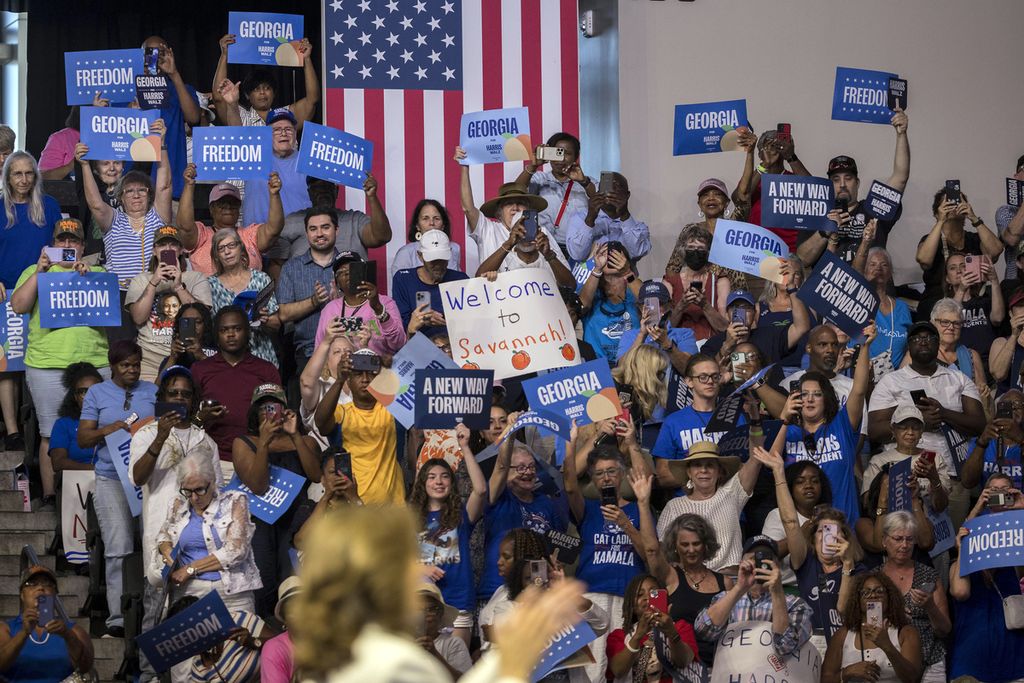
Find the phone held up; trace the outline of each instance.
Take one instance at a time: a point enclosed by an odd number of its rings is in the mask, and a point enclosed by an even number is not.
[[[561,147],[547,146],[538,146],[535,150],[535,160],[539,162],[544,161],[564,161],[565,149]]]
[[[821,554],[825,557],[832,557],[834,553],[829,546],[834,545],[838,539],[838,524],[834,522],[822,522],[819,526],[822,532],[821,537]]]

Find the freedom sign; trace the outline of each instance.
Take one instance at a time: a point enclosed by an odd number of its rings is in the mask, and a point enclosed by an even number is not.
[[[767,174],[761,177],[761,200],[762,222],[763,226],[791,228],[803,230],[832,230],[836,226],[826,217],[833,204],[833,185],[829,179],[804,176]]]
[[[223,489],[228,490],[236,490],[244,492],[248,497],[250,514],[269,524],[273,524],[291,507],[301,490],[306,478],[298,474],[277,466],[269,465],[269,488],[263,495],[256,495],[251,489],[241,482],[237,474],[232,479]]]
[[[492,369],[497,380],[528,373],[579,364],[579,354],[574,327],[550,269],[529,268],[500,273],[493,283],[482,277],[440,284],[442,305],[455,362],[466,369]]]
[[[711,673],[711,683],[728,683],[738,681],[748,681],[807,682],[820,680],[821,664],[821,654],[810,641],[804,643],[796,653],[782,657],[776,653],[771,621],[745,621],[729,623],[720,637],[714,658],[714,666]]]
[[[152,126],[159,116],[159,112],[155,110],[140,110],[125,108],[83,106],[80,111],[81,121],[80,133],[82,142],[89,148],[84,158],[91,160],[149,161],[156,162],[160,160],[161,152],[161,140],[159,135],[150,132]]]
[[[583,661],[578,664],[567,661],[575,654],[597,639],[597,635],[585,620],[579,623],[565,628],[555,635],[548,647],[542,655],[531,676],[531,683],[535,683],[557,669],[568,668],[573,665],[581,665],[589,662]],[[587,658],[590,662],[594,661],[592,655]]]
[[[986,514],[966,522],[964,526],[969,529],[969,533],[961,540],[960,574],[961,578],[979,570],[1019,566],[1024,563],[1024,510],[1014,510],[1005,512]]]
[[[462,115],[460,126],[460,145],[466,152],[466,157],[459,162],[463,165],[483,164],[512,161],[533,161],[533,149],[530,137],[528,107],[519,107],[466,113]]]
[[[127,49],[70,52],[64,52],[66,84],[66,97],[68,105],[91,105],[97,92],[114,103],[129,103],[135,98],[135,76],[143,72],[143,52],[141,48]]]
[[[13,372],[25,370],[24,359],[26,349],[29,314],[19,315],[11,309],[9,299],[0,304],[0,347],[2,351],[0,358],[0,372]]]
[[[227,63],[270,65],[296,67],[303,66],[304,60],[299,48],[304,32],[304,19],[302,15],[252,12],[228,12],[228,33],[235,35],[235,43],[228,46]]]
[[[492,398],[493,372],[486,370],[465,370],[457,369],[424,369],[415,371],[415,427],[427,429],[454,429],[460,422],[471,429],[484,430],[489,426]]]
[[[902,461],[891,465],[888,471],[888,511],[892,512],[908,510],[912,509],[912,498],[909,488],[911,473],[911,458],[907,458]]]
[[[889,221],[894,220],[900,206],[902,198],[901,192],[875,179],[864,202],[865,210],[869,215],[882,221]]]
[[[296,166],[298,172],[357,189],[362,189],[367,175],[370,171],[373,153],[373,143],[363,138],[335,129],[307,121],[304,125]]]
[[[854,339],[861,339],[863,328],[873,321],[879,305],[879,300],[872,285],[850,266],[830,252],[824,251],[814,270],[796,294],[807,307],[828,319]]]
[[[383,368],[370,384],[368,390],[392,415],[400,423],[407,429],[413,427],[415,420],[416,392],[416,371],[426,369],[457,369],[459,366],[422,333],[418,332],[394,355],[391,368]]]
[[[673,155],[699,154],[738,150],[739,128],[749,128],[745,99],[718,102],[676,105],[675,110],[673,138]]]
[[[130,450],[132,435],[124,429],[120,429],[104,437],[105,444],[116,470],[133,518],[141,516],[143,494],[142,489],[133,485],[129,477],[128,469],[130,461]]]
[[[210,649],[223,641],[236,625],[217,590],[213,590],[192,605],[136,637],[136,642],[158,674],[165,671],[175,665]]]
[[[272,171],[272,129],[268,126],[218,126],[214,127],[198,127],[193,130],[193,159],[196,166],[196,181],[247,180],[267,179]]]
[[[75,271],[41,273],[38,277],[38,299],[41,328],[48,329],[83,326],[92,327],[118,327],[121,323],[121,313],[118,281],[116,273],[98,272],[88,272],[83,275]]]
[[[570,423],[575,419],[578,426],[618,416],[622,409],[616,388],[606,359],[600,358],[589,362],[538,376],[523,382],[523,389],[531,408],[547,414],[553,413],[564,416]]]
[[[718,219],[709,255],[709,261],[718,265],[778,283],[783,282],[779,270],[781,262],[788,257],[789,251],[785,242],[767,229],[752,224],[724,219]]]
[[[894,112],[888,108],[889,79],[898,75],[886,72],[841,67],[837,67],[835,80],[832,113],[831,119],[836,120],[882,124],[889,124]]]

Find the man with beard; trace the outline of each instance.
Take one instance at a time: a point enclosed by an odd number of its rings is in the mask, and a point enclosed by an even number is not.
[[[419,267],[400,270],[394,276],[391,292],[401,317],[403,325],[409,338],[419,330],[429,337],[446,331],[439,285],[442,283],[468,279],[466,273],[448,268],[452,252],[449,236],[440,230],[427,230],[420,235],[417,252],[422,263]],[[421,291],[429,295],[429,304],[420,305],[417,296]]]
[[[924,418],[924,430],[919,444],[923,449],[936,452],[943,460],[949,473],[958,471],[946,436],[956,440],[979,436],[986,425],[984,413],[977,388],[969,378],[958,370],[937,363],[939,335],[935,327],[929,322],[918,322],[911,326],[908,333],[908,350],[911,360],[910,365],[884,375],[870,398],[868,418],[869,435],[873,442],[886,444],[894,442],[891,423],[891,417],[899,404],[915,404]],[[948,509],[955,528],[961,526],[969,509],[969,492],[956,477],[951,477],[952,482]]]
[[[566,246],[570,257],[577,261],[584,261],[590,257],[594,245],[611,241],[622,243],[632,258],[634,263],[651,251],[650,231],[646,224],[637,220],[631,215],[628,204],[630,194],[626,178],[618,173],[611,173],[612,181],[608,192],[598,192],[590,196],[587,212],[578,211],[568,220]]]

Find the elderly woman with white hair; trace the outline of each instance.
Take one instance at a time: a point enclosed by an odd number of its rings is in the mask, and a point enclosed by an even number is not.
[[[880,303],[875,318],[878,334],[869,347],[875,383],[885,374],[901,366],[906,355],[907,335],[912,322],[912,314],[906,303],[890,295],[893,269],[891,257],[884,247],[867,247],[873,239],[876,225],[872,220],[865,228],[864,237],[853,261],[853,267],[873,285]]]
[[[188,454],[178,466],[179,497],[175,500],[156,539],[157,545],[150,561],[161,562],[169,569],[170,603],[186,595],[201,597],[215,590],[219,593],[229,611],[255,611],[254,591],[262,587],[251,545],[255,527],[250,518],[247,495],[240,491],[220,490],[212,460],[195,454]]]
[[[942,298],[931,307],[930,320],[939,333],[939,345],[937,361],[944,366],[957,369],[975,382],[983,396],[988,390],[981,388],[987,384],[982,357],[975,349],[962,343],[961,334],[964,323],[964,312],[960,302],[952,298]],[[903,366],[910,363],[909,355],[904,358]]]
[[[887,557],[881,571],[893,581],[902,596],[908,617],[920,634],[924,672],[921,683],[941,683],[946,681],[944,638],[950,634],[952,627],[946,593],[937,569],[914,559],[918,526],[918,520],[909,511],[898,511],[887,514],[884,519],[882,544]]]

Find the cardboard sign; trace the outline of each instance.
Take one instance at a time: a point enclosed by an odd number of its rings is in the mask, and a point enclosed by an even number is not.
[[[575,420],[578,426],[618,416],[622,411],[618,394],[606,359],[600,358],[583,364],[541,375],[523,382],[523,389],[531,408],[548,413],[563,415],[569,421]]]
[[[228,46],[227,57],[228,63],[270,65],[296,67],[304,66],[304,59],[298,48],[304,35],[304,17],[300,15],[253,12],[228,12],[228,33],[234,34],[236,42]]]
[[[866,211],[869,215],[882,221],[890,221],[895,218],[901,204],[902,198],[901,192],[875,179],[863,204]]]
[[[953,526],[951,518],[947,512],[935,512],[930,504],[925,504],[924,509],[933,526],[933,535],[935,544],[929,552],[930,557],[934,558],[955,546],[955,538],[956,532]]]
[[[735,389],[726,397],[719,401],[705,428],[705,432],[725,432],[734,428],[743,414],[743,404],[746,391],[761,379],[774,367],[774,363],[763,368]]]
[[[493,369],[497,380],[522,374],[579,364],[579,354],[574,326],[550,270],[528,268],[499,273],[494,282],[479,278],[442,283],[440,287],[443,309],[455,362],[467,369]]]
[[[383,368],[367,389],[392,415],[395,419],[408,429],[414,426],[415,419],[416,392],[415,387],[416,371],[424,369],[455,369],[459,367],[428,338],[423,334],[418,332],[394,355],[391,368]]]
[[[596,640],[597,636],[585,620],[575,625],[564,629],[556,635],[542,655],[530,678],[531,683],[536,683],[554,670],[568,668],[567,661],[570,657],[584,648],[590,643]],[[572,666],[581,666],[587,662],[581,662]]]
[[[723,219],[718,219],[709,255],[709,261],[718,265],[778,283],[783,282],[779,272],[780,264],[788,257],[789,251],[786,242],[765,228],[747,223]]]
[[[367,175],[371,170],[373,154],[373,143],[363,138],[338,130],[307,121],[304,125],[301,143],[299,149],[296,169],[300,173],[357,189],[362,189]]]
[[[1011,206],[1017,208],[1021,206],[1022,197],[1024,197],[1024,181],[1017,180],[1015,177],[1006,178],[1006,203]]]
[[[711,683],[726,683],[738,681],[808,682],[820,680],[821,654],[810,641],[804,643],[795,654],[782,657],[776,652],[771,622],[763,621],[730,622],[719,639],[714,658],[714,665],[711,675]]]
[[[86,506],[88,496],[95,490],[95,473],[91,470],[64,470],[62,477],[61,502],[61,532],[65,559],[71,564],[86,564],[90,558],[86,543],[86,537],[88,532]]]
[[[963,523],[971,532],[961,540],[960,557],[960,576],[964,577],[980,570],[1024,565],[1024,510],[1015,510],[984,515]]]
[[[84,158],[91,160],[140,161],[159,162],[161,154],[161,140],[159,135],[150,133],[151,126],[159,117],[159,112],[154,110],[145,111],[123,108],[83,106],[80,111],[81,123],[80,133],[82,142],[90,148]]]
[[[461,422],[471,429],[488,429],[492,399],[493,372],[486,370],[438,369],[421,369],[415,371],[415,427],[427,429],[453,429]]]
[[[267,126],[218,126],[214,127],[196,127],[193,132],[193,157],[196,167],[196,180],[201,181],[248,180],[267,180],[273,168],[272,143],[272,129]]]
[[[269,488],[263,495],[256,495],[251,489],[241,482],[236,474],[228,484],[224,486],[224,490],[239,490],[248,495],[250,514],[269,524],[273,524],[291,507],[301,490],[303,485],[307,480],[301,475],[277,466],[269,465]]]
[[[912,497],[908,486],[911,475],[911,458],[907,458],[890,466],[888,473],[888,512],[910,510],[912,506]]]
[[[673,145],[673,156],[738,150],[739,128],[749,126],[745,99],[718,102],[679,105],[675,107]]]
[[[0,372],[16,372],[25,370],[24,359],[27,343],[27,333],[30,314],[19,315],[11,309],[9,300],[0,303],[0,349],[2,353],[0,357]]]
[[[831,119],[836,120],[882,124],[889,124],[893,114],[888,105],[889,78],[895,78],[897,74],[868,70],[837,67]]]
[[[130,461],[130,449],[132,435],[124,429],[120,429],[104,437],[105,444],[116,470],[133,518],[141,516],[143,494],[142,489],[133,485],[128,476],[128,469]]]
[[[98,272],[89,272],[84,275],[73,272],[46,272],[38,275],[38,296],[40,327],[46,329],[63,328],[80,326],[95,327],[118,327],[121,323],[121,313],[118,281],[116,273]]]
[[[761,179],[761,198],[762,226],[793,228],[803,230],[833,230],[835,226],[826,216],[832,207],[834,191],[832,183],[829,179],[805,176],[765,174]]]
[[[720,456],[733,456],[745,461],[749,458],[750,444],[749,434],[750,424],[745,424],[736,427],[728,432],[717,441]],[[763,420],[763,427],[765,448],[769,448],[783,425],[782,420]]]
[[[222,642],[236,625],[218,592],[214,590],[181,612],[136,637],[136,642],[156,672],[160,673],[209,649]]]
[[[161,75],[154,76],[141,74],[136,76],[135,83],[136,99],[141,110],[162,109],[169,101],[170,84],[165,76]]]
[[[468,155],[459,162],[463,165],[483,164],[512,161],[533,161],[533,148],[530,137],[528,107],[519,107],[466,113],[462,116],[460,126],[460,145]]]
[[[532,425],[538,427],[567,441],[570,439],[571,423],[567,421],[560,415],[532,410],[521,413],[519,418],[515,421],[505,437],[498,442],[499,446],[511,435],[524,427]]]
[[[669,366],[669,380],[667,394],[668,400],[665,413],[667,415],[687,407],[693,403],[693,396],[692,391],[682,375]]]
[[[908,92],[906,79],[894,78],[888,79],[887,103],[887,107],[894,112],[898,108],[905,111],[907,107],[907,96]]]
[[[796,294],[808,308],[828,319],[854,339],[862,338],[862,329],[873,322],[879,305],[879,301],[874,286],[841,259],[826,250],[819,259],[813,272]]]
[[[135,97],[135,76],[143,72],[143,51],[139,48],[126,49],[70,52],[64,52],[66,86],[66,100],[68,105],[91,105],[97,92],[114,103],[130,103]]]

